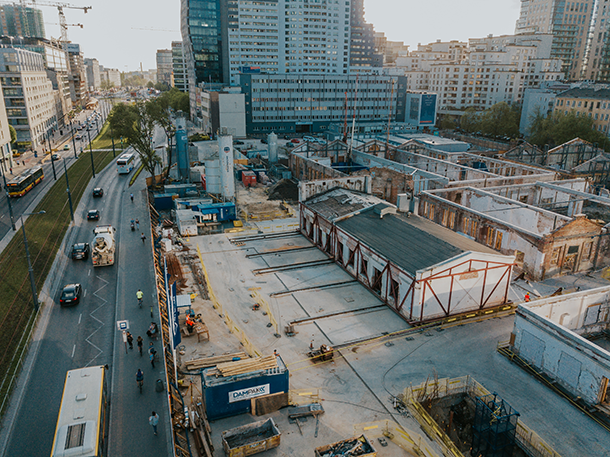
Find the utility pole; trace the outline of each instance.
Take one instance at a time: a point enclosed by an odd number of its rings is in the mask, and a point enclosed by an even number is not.
[[[71,215],[71,220],[74,222],[73,206],[72,203],[70,187],[69,182],[67,169],[66,164],[66,160],[64,157],[63,161],[64,167],[64,172],[67,186],[67,190],[69,202],[69,207]]]
[[[92,170],[93,178],[95,178],[96,177],[95,172],[93,157],[93,154],[91,142],[89,130],[89,128],[87,128],[87,133],[89,142],[90,154]]]
[[[49,137],[49,131],[47,130],[45,137],[47,144],[48,149],[51,156],[51,161],[54,178],[54,180],[57,180],[55,167],[54,164],[53,155],[50,138]]]

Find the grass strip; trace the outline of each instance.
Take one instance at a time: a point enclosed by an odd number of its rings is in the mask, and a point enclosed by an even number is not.
[[[92,149],[108,149],[112,148],[112,139],[110,127],[108,122],[105,122],[99,134],[92,142]],[[117,155],[123,151],[123,148],[121,148],[121,143],[120,139],[115,137],[114,140],[115,144],[115,148]]]
[[[30,339],[29,335],[36,321],[33,305],[23,237],[20,229],[0,255],[0,348],[4,349],[0,352],[0,419],[4,413],[8,403],[7,399],[13,387],[10,381],[18,372],[22,359]],[[47,211],[45,215],[34,215],[27,219],[25,227],[37,291],[40,292],[63,240],[71,221],[67,195],[65,177],[61,176],[48,191],[36,208],[34,212]],[[68,169],[68,175],[74,208],[76,208],[92,176],[90,151],[80,155],[78,160]],[[113,159],[111,151],[92,152],[96,171],[102,171]],[[44,179],[53,179],[51,174]],[[47,307],[54,303],[45,303]]]

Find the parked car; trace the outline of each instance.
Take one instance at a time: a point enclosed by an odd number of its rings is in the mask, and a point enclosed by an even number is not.
[[[314,137],[308,136],[304,136],[303,139],[304,141],[311,142],[316,142],[316,139]]]
[[[267,140],[265,138],[261,138],[261,140],[260,140],[262,144],[267,144]]]
[[[75,140],[81,140],[82,136],[80,134],[76,134],[75,136]]]
[[[99,220],[100,216],[100,214],[99,210],[89,210],[87,215],[87,219],[90,220]]]
[[[316,138],[316,142],[322,145],[328,144],[327,143],[324,139]]]
[[[235,141],[234,140],[234,145],[242,145],[246,144],[242,141],[239,140]]]
[[[65,144],[63,148],[63,150],[70,150],[70,146],[69,144]]]
[[[291,143],[297,144],[301,142],[299,139],[295,138],[294,137],[291,141]]]
[[[79,259],[85,260],[89,257],[90,245],[87,243],[77,243],[72,246],[72,251],[71,256],[73,260],[81,260]]]
[[[82,288],[80,284],[67,284],[63,289],[60,298],[59,302],[61,306],[70,305],[75,305],[79,303],[82,292]]]
[[[54,153],[54,155],[53,153],[51,157],[53,162],[54,161],[60,160],[60,155],[56,153]]]
[[[92,193],[93,197],[102,197],[104,193],[103,188],[97,187],[95,188],[94,188]]]

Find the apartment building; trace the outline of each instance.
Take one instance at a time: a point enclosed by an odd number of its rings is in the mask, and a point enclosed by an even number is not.
[[[597,85],[593,87],[581,87],[571,89],[556,95],[553,111],[567,114],[573,112],[578,116],[587,116],[593,120],[593,127],[597,130],[607,135],[610,135],[610,87]]]
[[[408,54],[409,49],[409,45],[405,45],[404,42],[389,41],[383,32],[374,32],[374,40],[375,52],[383,56],[383,64],[385,65],[394,63],[399,56]]]
[[[528,34],[535,33],[552,34],[552,42],[551,57],[562,61],[561,71],[567,79],[575,80],[584,78],[592,73],[587,68],[587,63],[589,44],[588,38],[593,21],[596,0],[564,1],[566,0],[521,0],[521,6],[520,15],[515,28],[515,34]],[[597,33],[600,31],[603,16],[598,15],[600,22]],[[605,6],[603,1],[600,5]]]
[[[10,172],[13,165],[12,151],[10,146],[11,142],[11,138],[5,103],[1,88],[0,89],[0,174],[4,175]]]
[[[108,87],[121,87],[121,83],[120,72],[118,69],[112,69],[100,68],[100,79],[101,83],[107,82]]]
[[[56,92],[53,88],[53,84],[47,76],[44,59],[39,53],[10,47],[3,45],[0,49],[0,77],[8,121],[15,129],[17,134],[16,146],[19,151],[24,151],[28,149],[35,149],[43,145],[46,134],[57,127],[57,117],[55,99]]]
[[[96,90],[100,88],[101,84],[100,70],[100,66],[98,60],[94,58],[85,58],[84,61],[86,73],[87,85],[88,90]]]
[[[390,109],[392,109],[392,119],[397,122],[405,122],[406,102],[406,77],[327,75],[283,74],[279,75],[259,74],[240,74],[241,91],[245,94],[246,110],[246,126],[248,134],[279,133],[317,133],[326,131],[329,125],[345,119],[347,99],[347,112],[352,113],[356,108],[356,117],[360,124],[387,121]]]
[[[162,49],[164,50],[157,50],[156,54],[157,76],[157,81],[164,83],[171,87],[173,86],[173,69],[172,50]]]
[[[397,58],[394,66],[384,68],[387,74],[405,74],[408,78],[408,91],[428,91],[438,94],[439,109],[462,109],[470,107],[485,109],[499,102],[516,103],[522,102],[525,89],[539,87],[541,83],[556,81],[562,78],[560,60],[550,58],[552,39],[552,35],[514,35],[471,39],[468,44],[456,41],[432,43],[424,46],[419,45],[417,51]]]
[[[86,102],[87,83],[86,82],[86,72],[84,62],[84,58],[79,45],[75,43],[67,43],[66,46],[67,54],[69,61],[70,75],[69,73],[70,94],[72,101],[73,107],[84,106]]]

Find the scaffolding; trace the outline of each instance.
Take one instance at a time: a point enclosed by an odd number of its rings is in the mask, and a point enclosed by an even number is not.
[[[495,393],[477,397],[475,398],[475,416],[473,428],[473,432],[472,455],[484,457],[511,457],[515,443],[517,424],[519,413],[515,410]]]

